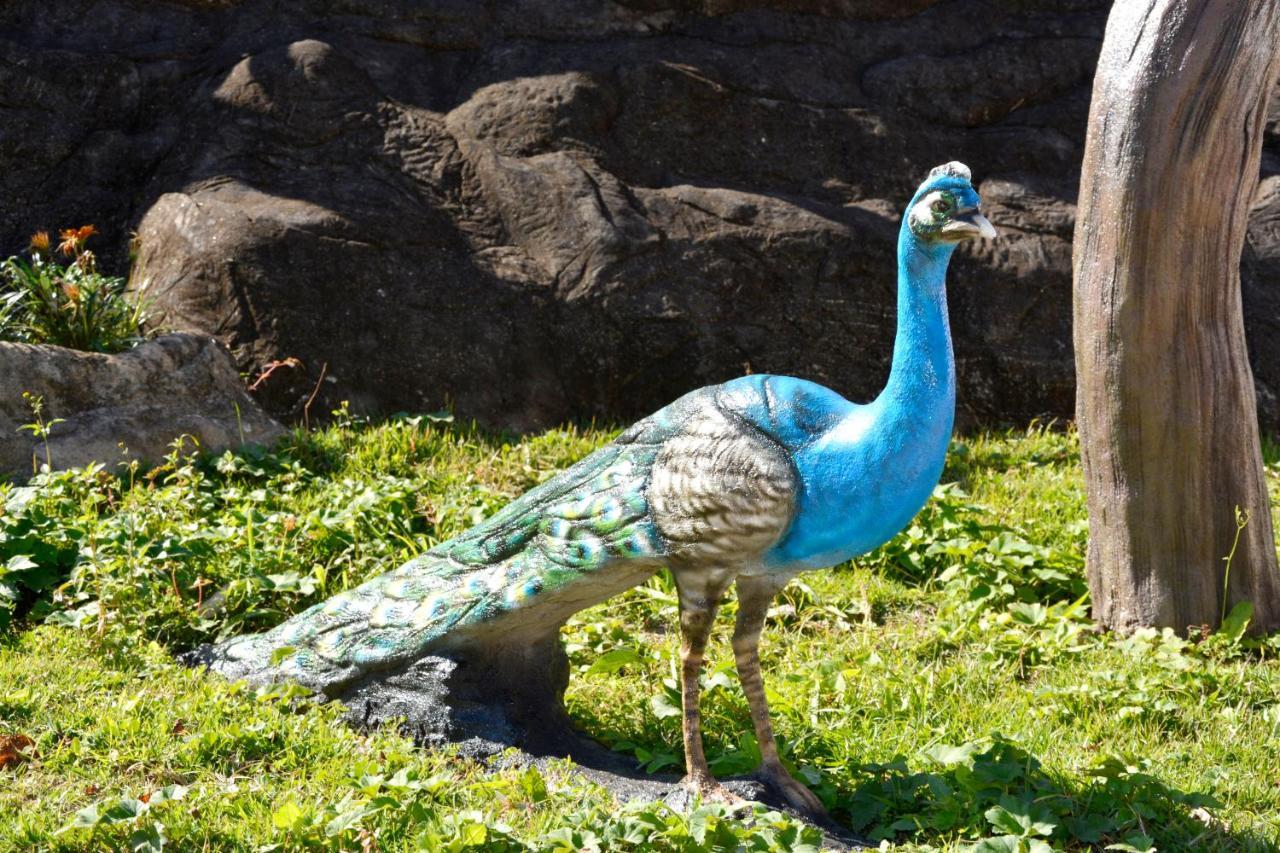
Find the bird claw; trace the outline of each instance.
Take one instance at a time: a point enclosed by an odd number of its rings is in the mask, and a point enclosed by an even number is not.
[[[688,792],[690,796],[697,796],[703,803],[712,802],[727,805],[736,812],[746,809],[749,804],[746,800],[730,791],[713,778],[709,777],[689,775],[685,777],[680,784],[683,789]]]
[[[810,789],[787,772],[785,768],[780,766],[775,768],[762,767],[759,774],[760,779],[782,796],[791,807],[802,813],[824,818],[828,816],[828,812],[819,798]]]

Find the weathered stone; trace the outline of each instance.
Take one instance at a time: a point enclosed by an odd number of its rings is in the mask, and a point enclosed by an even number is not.
[[[1108,4],[1103,0],[908,0],[625,0],[521,0],[509,3],[300,0],[271,5],[201,0],[142,6],[123,0],[53,5],[17,0],[0,8],[0,190],[0,252],[20,249],[31,230],[93,221],[103,227],[102,262],[123,268],[130,229],[141,235],[142,266],[135,272],[172,324],[218,335],[245,371],[293,355],[306,369],[276,372],[259,398],[278,417],[298,417],[325,369],[310,416],[324,415],[344,398],[363,411],[430,410],[447,403],[489,424],[527,429],[573,418],[633,419],[694,387],[752,370],[798,374],[866,399],[886,376],[894,315],[894,233],[903,202],[929,167],[954,158],[971,164],[1001,241],[960,250],[950,286],[962,425],[1072,416],[1075,394],[1070,329],[1070,244],[1090,84]],[[1280,316],[1274,284],[1280,277],[1274,194],[1261,193],[1254,209],[1242,287],[1263,424],[1280,431]],[[1270,122],[1262,177],[1280,174],[1280,118]]]
[[[0,342],[0,474],[28,475],[48,458],[55,469],[100,462],[108,471],[133,459],[156,462],[168,453],[174,440],[187,435],[209,452],[250,443],[268,443],[281,435],[283,429],[248,396],[226,349],[211,337],[185,333],[163,336],[116,355],[81,352],[60,347]],[[51,426],[47,442],[20,427],[36,420],[24,392],[41,397],[44,421],[63,420]]]

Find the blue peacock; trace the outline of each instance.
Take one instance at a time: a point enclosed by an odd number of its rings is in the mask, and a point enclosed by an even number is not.
[[[662,566],[669,567],[678,588],[686,786],[708,798],[734,799],[710,774],[701,741],[698,679],[718,603],[732,582],[740,598],[732,646],[762,755],[761,777],[797,808],[821,813],[818,798],[785,770],[775,745],[760,671],[758,644],[769,602],[799,572],[832,566],[883,544],[905,526],[925,503],[940,477],[954,420],[955,378],[944,283],[947,266],[957,243],[996,234],[981,212],[968,168],[955,161],[932,170],[905,211],[898,243],[898,316],[891,373],[883,392],[867,405],[856,404],[813,382],[785,376],[752,375],[693,391],[623,432],[618,438],[519,498],[476,527],[393,570],[309,609],[264,634],[238,637],[206,651],[205,662],[226,676],[262,681],[290,678],[329,697],[348,699],[373,680],[395,681],[427,658],[465,657],[478,647],[506,660],[544,651],[567,616],[641,582]],[[520,670],[506,669],[497,681],[521,679]]]

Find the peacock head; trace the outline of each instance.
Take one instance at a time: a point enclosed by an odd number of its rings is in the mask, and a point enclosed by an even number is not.
[[[980,200],[971,183],[971,172],[967,166],[956,160],[932,169],[913,197],[907,212],[907,222],[912,233],[921,241],[936,244],[955,244],[973,238],[995,238],[996,231],[989,221],[979,212]]]

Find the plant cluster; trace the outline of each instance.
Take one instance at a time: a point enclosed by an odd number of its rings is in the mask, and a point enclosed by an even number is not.
[[[566,766],[479,765],[443,750],[419,751],[393,731],[351,732],[331,706],[312,706],[293,688],[256,693],[175,666],[170,654],[197,643],[270,625],[460,532],[613,435],[564,428],[518,442],[435,416],[368,424],[346,414],[322,431],[295,434],[273,450],[202,456],[182,444],[159,466],[44,472],[24,486],[0,486],[0,620],[14,621],[0,641],[0,736],[23,737],[0,791],[0,846],[77,849],[247,847],[264,849],[801,850],[821,843],[803,824],[762,810],[738,819],[713,806],[682,814],[655,803],[621,808]],[[782,592],[771,611],[762,651],[781,755],[843,824],[872,839],[919,850],[1041,851],[1051,849],[1273,849],[1280,841],[1280,638],[1249,638],[1247,607],[1191,638],[1148,630],[1123,639],[1092,630],[1082,572],[1083,500],[1073,435],[1037,430],[1024,435],[979,438],[953,447],[944,486],[909,530],[874,555],[834,571],[806,575]],[[581,727],[655,772],[678,771],[681,758],[675,589],[662,572],[645,584],[571,619],[563,634],[574,672],[566,703]],[[706,746],[712,769],[721,776],[750,772],[760,758],[725,636],[737,604],[729,597],[703,675]],[[1271,458],[1267,473],[1274,488],[1280,471]]]
[[[80,350],[109,353],[129,349],[144,338],[142,327],[146,319],[143,304],[127,295],[125,279],[102,274],[98,271],[96,257],[86,244],[97,231],[91,224],[80,228],[63,230],[56,251],[47,232],[39,232],[32,236],[26,257],[12,256],[0,263],[0,340],[58,345]],[[65,263],[58,262],[58,254],[67,259]]]
[[[704,850],[817,851],[821,834],[794,819],[762,808],[732,816],[722,806],[708,805],[683,814],[656,802],[619,808],[566,762],[552,761],[533,766],[517,758],[487,767],[444,750],[421,750],[389,728],[361,733],[343,724],[334,706],[313,706],[289,686],[252,691],[178,666],[158,644],[95,640],[93,633],[45,627],[19,637],[15,647],[0,647],[0,678],[22,673],[24,655],[39,654],[48,673],[0,695],[0,725],[22,726],[37,732],[18,769],[0,790],[0,848],[12,849],[121,850],[153,851],[167,849],[534,851],[543,852],[638,850],[686,853]]]

